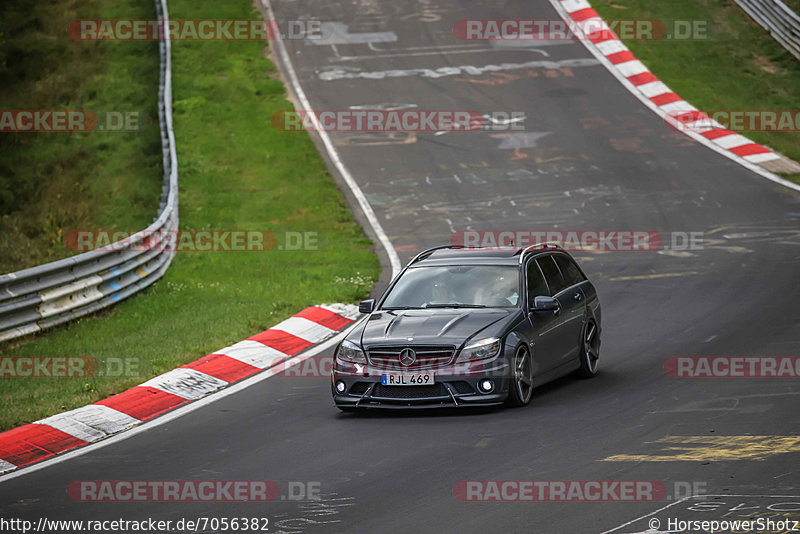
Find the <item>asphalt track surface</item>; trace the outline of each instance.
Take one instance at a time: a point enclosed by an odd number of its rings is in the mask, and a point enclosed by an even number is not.
[[[52,466],[0,482],[0,515],[30,519],[176,519],[201,516],[270,517],[272,532],[605,532],[676,501],[673,483],[694,483],[709,494],[800,496],[800,453],[796,445],[778,451],[734,443],[728,436],[800,436],[796,379],[675,379],[662,368],[668,357],[689,355],[800,356],[800,235],[800,194],[770,182],[673,130],[629,93],[578,43],[513,48],[458,41],[452,35],[452,22],[465,18],[559,18],[547,0],[498,2],[329,0],[275,3],[277,20],[315,19],[348,23],[350,33],[380,32],[372,43],[316,45],[303,41],[286,42],[293,64],[315,110],[394,104],[433,109],[524,112],[526,136],[509,140],[501,132],[421,133],[404,137],[333,134],[340,156],[359,183],[404,262],[423,247],[447,242],[454,229],[564,229],[704,232],[703,248],[686,254],[647,252],[576,255],[597,286],[604,310],[600,373],[594,380],[563,379],[536,390],[528,408],[480,412],[340,414],[332,405],[328,378],[273,377],[160,426]],[[74,503],[65,492],[70,481],[83,480],[269,479],[285,489],[290,481],[318,482],[323,499],[317,503],[280,500],[268,504],[120,503]],[[655,480],[663,482],[669,496],[659,503],[479,503],[458,501],[452,491],[460,480]],[[419,69],[528,63],[541,60],[587,64],[566,70],[526,66],[472,74],[462,67],[438,78],[421,75]],[[771,497],[724,497],[724,507],[741,500],[763,511]],[[700,447],[701,457],[652,460]],[[635,522],[618,532],[644,532],[648,527]],[[742,450],[756,450],[748,459],[725,459]],[[711,444],[687,444],[685,436],[700,436]],[[633,461],[605,460],[623,454],[643,456]],[[400,76],[363,75],[392,70],[406,72]]]

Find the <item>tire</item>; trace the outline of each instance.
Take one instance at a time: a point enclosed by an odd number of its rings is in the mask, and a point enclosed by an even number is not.
[[[586,323],[581,334],[581,346],[579,358],[580,362],[579,376],[586,378],[591,378],[597,375],[598,369],[600,339],[599,330],[595,322],[591,320]]]
[[[521,344],[516,348],[513,364],[513,372],[509,386],[509,395],[506,404],[511,407],[521,407],[529,404],[532,397],[533,383],[533,365],[530,351],[527,346]]]

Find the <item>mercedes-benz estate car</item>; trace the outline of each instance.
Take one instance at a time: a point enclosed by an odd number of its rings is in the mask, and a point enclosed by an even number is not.
[[[601,308],[596,289],[569,253],[556,246],[547,244],[523,248],[502,248],[486,249],[445,246],[428,249],[416,256],[391,283],[381,298],[362,301],[359,308],[364,314],[335,349],[332,378],[334,404],[343,411],[374,407],[388,408],[507,405],[520,407],[529,403],[533,388],[574,371],[588,378],[597,374],[601,331]]]

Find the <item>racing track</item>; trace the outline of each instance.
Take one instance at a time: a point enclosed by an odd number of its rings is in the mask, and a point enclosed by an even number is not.
[[[705,461],[602,461],[615,454],[658,454],[665,446],[653,442],[666,436],[799,436],[798,389],[790,379],[677,379],[666,376],[662,362],[675,355],[800,355],[799,212],[800,194],[767,181],[679,133],[672,132],[609,74],[580,43],[511,47],[456,41],[450,29],[459,18],[557,18],[548,0],[482,2],[385,0],[278,2],[274,6],[279,21],[307,18],[348,23],[350,33],[372,33],[372,43],[319,45],[296,41],[286,43],[294,66],[315,110],[390,104],[416,104],[418,108],[525,112],[527,134],[510,139],[477,132],[386,137],[333,134],[340,157],[362,188],[403,262],[422,247],[447,242],[453,229],[625,229],[706,233],[706,248],[684,255],[645,253],[577,254],[580,262],[597,285],[605,314],[600,376],[590,382],[567,378],[535,391],[531,407],[485,413],[339,414],[331,404],[328,378],[274,377],[170,422],[75,458],[0,482],[1,515],[28,518],[178,518],[198,516],[268,516],[274,523],[270,532],[603,532],[669,503],[463,503],[453,497],[453,485],[460,480],[661,480],[672,494],[672,481],[701,482],[709,493],[800,495],[797,448],[757,460],[724,461],[711,457]],[[70,481],[85,479],[271,479],[285,486],[288,481],[319,481],[325,500],[316,506],[288,501],[260,504],[74,503],[64,492]],[[574,65],[568,70],[524,66],[473,74],[462,68],[440,77],[423,76],[418,69],[515,64],[544,60]],[[405,72],[392,78],[372,73],[390,70]]]

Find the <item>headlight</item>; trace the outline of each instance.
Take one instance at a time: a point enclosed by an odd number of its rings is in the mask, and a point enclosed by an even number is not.
[[[462,349],[455,363],[462,363],[470,361],[486,359],[496,356],[500,352],[501,342],[499,338],[493,337],[479,340],[472,343]]]
[[[339,360],[354,363],[366,364],[367,362],[364,353],[359,346],[354,343],[347,340],[344,340],[338,348],[336,354],[336,356]]]

